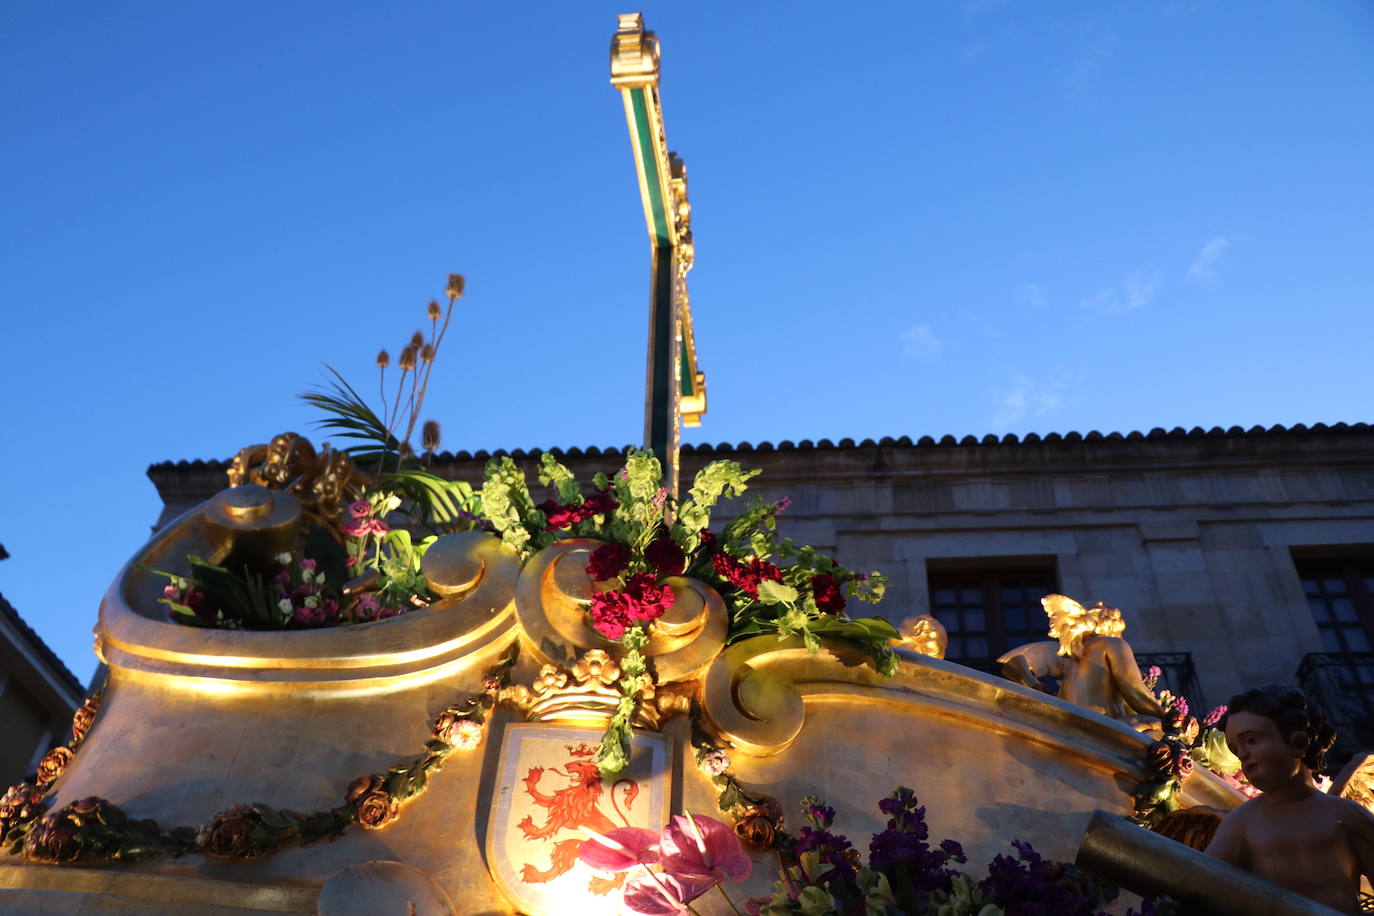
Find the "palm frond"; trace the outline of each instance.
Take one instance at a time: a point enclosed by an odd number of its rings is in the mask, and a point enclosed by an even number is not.
[[[381,462],[398,456],[401,443],[387,428],[386,424],[367,404],[337,370],[325,363],[325,368],[335,377],[327,386],[300,394],[300,398],[326,415],[315,424],[338,438],[355,440],[359,443],[343,449],[358,461],[376,460]]]
[[[470,485],[460,481],[448,481],[430,472],[416,469],[405,469],[387,474],[380,483],[382,488],[396,491],[423,508],[426,518],[440,524],[447,524],[474,512],[474,494]]]

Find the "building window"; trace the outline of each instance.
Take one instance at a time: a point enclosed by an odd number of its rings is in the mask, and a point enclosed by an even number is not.
[[[1321,636],[1324,652],[1306,655],[1296,674],[1301,688],[1325,708],[1337,730],[1337,743],[1327,761],[1337,769],[1354,753],[1374,747],[1374,651],[1374,557],[1340,559],[1295,559],[1296,565],[1312,615]]]
[[[1030,642],[1047,639],[1047,619],[1039,599],[1056,591],[1054,570],[1043,566],[1032,568],[990,568],[934,570],[929,575],[931,613],[946,627],[949,635],[947,658],[991,671],[995,659],[1009,649]]]
[[[1374,560],[1351,559],[1338,561],[1298,561],[1297,566],[1309,606],[1322,639],[1324,650],[1329,653],[1369,652],[1374,641]]]

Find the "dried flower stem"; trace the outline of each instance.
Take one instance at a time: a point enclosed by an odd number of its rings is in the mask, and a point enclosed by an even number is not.
[[[444,313],[443,326],[439,329],[437,319],[433,319],[430,343],[432,347],[432,359],[423,365],[423,379],[419,380],[418,391],[413,387],[412,393],[414,401],[406,436],[407,442],[413,433],[415,425],[421,412],[430,375],[441,345],[449,325],[457,297],[450,296],[448,306]],[[417,376],[422,369],[417,368]]]

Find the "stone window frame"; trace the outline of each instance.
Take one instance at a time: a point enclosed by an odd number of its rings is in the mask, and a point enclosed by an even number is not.
[[[1294,558],[1295,569],[1326,653],[1374,652],[1374,557],[1349,556],[1343,557],[1298,556]]]
[[[927,586],[930,612],[947,627],[950,642],[946,657],[972,667],[997,673],[995,659],[1007,650],[1026,643],[1047,639],[1047,622],[1041,615],[1039,598],[1058,591],[1058,566],[1051,558],[1031,562],[978,558],[975,566],[966,560],[943,562],[935,559],[927,562]],[[1014,589],[1022,592],[1018,599],[1008,599],[1005,592]],[[977,626],[976,614],[981,614],[981,626]],[[942,592],[955,594],[941,596]]]

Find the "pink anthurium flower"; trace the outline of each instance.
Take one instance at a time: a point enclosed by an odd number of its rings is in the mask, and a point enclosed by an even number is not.
[[[735,881],[747,881],[752,869],[752,864],[739,839],[730,827],[709,817],[698,815],[682,816],[678,815],[666,826],[659,840],[659,848],[662,857],[660,863],[666,873],[679,877],[712,879],[705,889],[728,878]]]
[[[632,827],[615,828],[604,835],[588,830],[591,838],[583,842],[579,852],[579,858],[591,867],[602,871],[617,872],[624,871],[639,865],[649,865],[659,861],[659,833],[649,829]]]
[[[690,902],[705,893],[718,883],[718,879],[702,876],[681,875],[665,873],[641,873],[626,883],[623,899],[625,907],[633,912],[650,916],[681,916],[690,912],[687,907]]]

